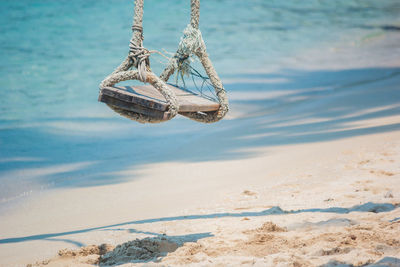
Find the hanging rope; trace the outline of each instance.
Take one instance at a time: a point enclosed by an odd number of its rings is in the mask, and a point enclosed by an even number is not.
[[[129,54],[125,60],[107,77],[100,83],[100,88],[107,87],[111,87],[122,81],[131,80],[138,80],[145,83],[149,83],[161,93],[164,97],[169,106],[168,110],[164,118],[158,119],[131,111],[124,110],[111,105],[107,105],[116,112],[130,119],[143,123],[158,123],[172,118],[176,116],[179,110],[178,102],[174,93],[167,87],[166,83],[153,73],[150,68],[149,59],[150,51],[143,47],[143,30],[142,26],[143,16],[143,0],[135,0],[134,19],[132,30],[133,32],[129,47],[130,49]],[[138,70],[129,70],[133,66]]]
[[[199,27],[200,4],[200,0],[191,0],[191,23],[186,28],[179,44],[177,51],[159,77],[166,82],[175,71],[187,73],[190,62],[189,60],[190,56],[195,55],[198,57],[204,68],[213,86],[220,105],[219,111],[214,112],[181,112],[180,114],[189,118],[200,122],[209,123],[215,122],[221,120],[229,110],[228,103],[228,99],[224,87],[209,58],[206,50],[206,46],[202,37]]]

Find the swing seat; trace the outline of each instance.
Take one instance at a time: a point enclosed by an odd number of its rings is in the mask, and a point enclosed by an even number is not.
[[[161,93],[151,85],[141,85],[139,86],[122,86],[104,87],[100,89],[99,101],[122,110],[131,111],[158,119],[163,120],[168,120],[170,116],[168,111],[169,105]],[[214,112],[218,110],[221,104],[187,90],[167,84],[168,88],[175,93],[178,101],[179,109],[179,113],[194,112]]]

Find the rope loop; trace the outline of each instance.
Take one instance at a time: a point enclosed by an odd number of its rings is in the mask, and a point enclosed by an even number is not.
[[[144,39],[143,31],[143,27],[138,25],[132,25],[131,29],[134,34],[137,30],[140,34],[140,40],[143,41]]]
[[[143,33],[143,27],[138,25],[132,25],[132,31],[141,31],[139,32]]]
[[[199,5],[199,0],[192,0],[192,20],[190,25],[189,23],[183,32],[183,36],[180,41],[177,51],[171,59],[166,67],[160,77],[166,82],[175,71],[181,72],[183,74],[190,73],[190,58],[193,54],[198,57],[208,76],[215,91],[220,107],[216,112],[189,112],[181,113],[181,115],[200,122],[211,123],[221,120],[229,110],[228,99],[224,87],[209,58],[206,50],[206,46],[201,33],[198,27]]]

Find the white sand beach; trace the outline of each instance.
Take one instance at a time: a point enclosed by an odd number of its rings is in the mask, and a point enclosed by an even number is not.
[[[361,266],[380,263],[384,266],[400,266],[400,59],[400,32],[389,32],[364,42],[339,44],[316,51],[308,51],[287,62],[287,69],[276,70],[279,75],[274,78],[264,71],[248,77],[233,77],[225,81],[227,88],[250,86],[246,100],[233,102],[227,123],[189,139],[185,145],[171,148],[170,154],[180,155],[181,159],[135,165],[113,173],[124,181],[120,183],[81,187],[68,187],[52,189],[4,213],[0,220],[0,266],[91,266],[96,264],[126,266],[324,266]],[[252,83],[267,84],[273,80],[275,85],[290,83],[288,88],[271,90],[264,94],[251,91]],[[207,160],[204,153],[215,147],[215,160]],[[185,156],[197,153],[199,160],[185,161]],[[233,100],[243,97],[234,90],[230,95]]]

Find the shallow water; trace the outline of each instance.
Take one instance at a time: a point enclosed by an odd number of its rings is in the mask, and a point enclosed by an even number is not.
[[[178,119],[166,124],[151,126],[138,125],[116,116],[97,100],[99,82],[118,65],[127,53],[130,36],[133,6],[132,1],[98,1],[2,0],[0,4],[0,176],[0,201],[6,203],[13,199],[48,188],[68,186],[86,186],[124,181],[115,172],[133,165],[169,160],[208,160],[206,156],[186,158],[172,156],[171,149],[178,151],[185,146],[219,131],[219,126],[206,126]],[[312,49],[343,41],[360,40],[390,31],[399,31],[400,2],[396,0],[288,1],[228,1],[202,0],[201,29],[211,57],[222,79],[231,79],[243,74],[262,73],[269,69],[291,68],[287,64],[287,59]],[[152,49],[174,52],[182,32],[189,20],[189,1],[163,1],[147,0],[145,4],[144,30],[145,46]],[[152,66],[153,70],[158,73],[162,70],[162,57],[154,56]],[[237,84],[228,84],[227,90],[245,93]],[[212,147],[201,147],[202,155],[212,154]],[[233,127],[235,120],[221,122],[222,127]],[[263,85],[254,89],[258,91],[268,91],[272,87]],[[266,98],[262,105],[270,104]]]

